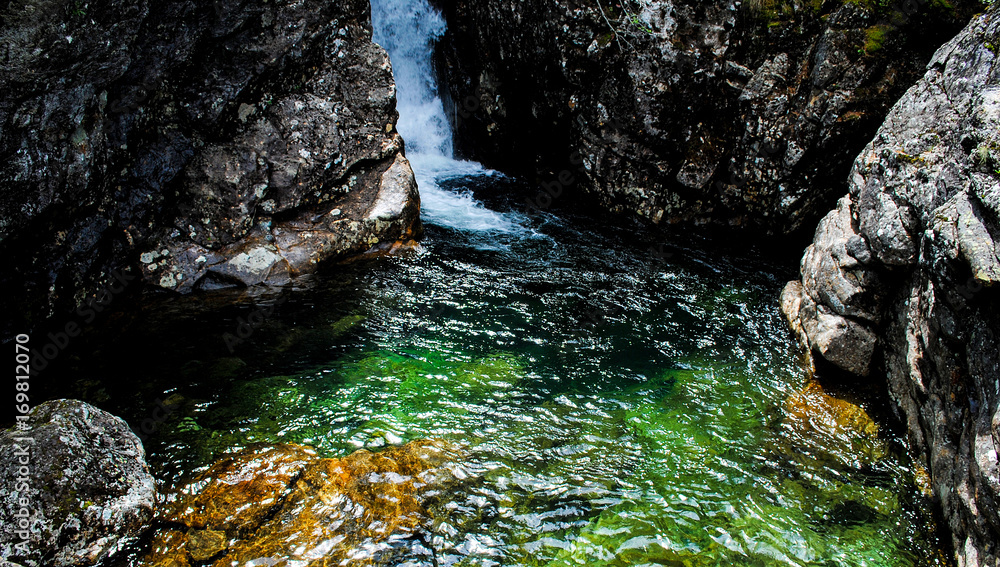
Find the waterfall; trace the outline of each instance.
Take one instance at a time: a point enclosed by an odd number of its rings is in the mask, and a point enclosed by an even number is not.
[[[439,93],[433,66],[433,43],[446,32],[446,23],[441,13],[429,5],[428,0],[371,0],[374,41],[386,49],[390,57],[397,88],[398,131],[406,142],[407,154],[415,173],[421,196],[423,220],[427,223],[463,231],[512,233],[522,231],[516,212],[503,214],[487,209],[473,198],[470,191],[457,192],[440,187],[441,181],[450,180],[449,186],[475,185],[477,178],[497,174],[476,163],[454,159],[452,134]]]
[[[371,0],[374,35],[374,41],[386,49],[390,56],[397,88],[397,106],[400,116],[397,128],[404,139],[410,152],[449,158],[453,156],[452,135],[437,88],[432,61],[434,42],[444,34],[446,26],[443,16],[429,5],[427,0]]]

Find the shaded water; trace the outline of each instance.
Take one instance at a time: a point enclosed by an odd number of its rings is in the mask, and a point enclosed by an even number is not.
[[[927,516],[915,507],[914,472],[891,439],[869,437],[855,428],[825,429],[804,423],[791,399],[807,385],[807,372],[777,307],[780,287],[791,274],[758,261],[736,260],[712,247],[667,243],[638,227],[606,225],[582,213],[524,215],[514,203],[531,188],[479,165],[450,159],[451,137],[429,73],[430,40],[443,31],[443,22],[420,0],[374,0],[376,38],[389,48],[400,87],[400,124],[420,185],[427,236],[421,249],[407,256],[335,266],[285,291],[248,297],[234,307],[226,295],[213,307],[213,296],[155,303],[138,316],[140,331],[76,361],[77,394],[149,427],[146,443],[158,477],[168,482],[210,463],[224,452],[257,442],[307,443],[329,457],[435,437],[460,446],[466,480],[442,494],[426,530],[436,565],[928,565],[938,553]],[[150,379],[146,383],[106,378],[121,359]],[[158,397],[178,408],[161,421],[150,421]]]

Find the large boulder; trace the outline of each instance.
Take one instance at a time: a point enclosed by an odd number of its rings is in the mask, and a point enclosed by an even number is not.
[[[960,566],[998,565],[1000,558],[1000,308],[1000,132],[1000,12],[992,7],[934,55],[923,78],[898,102],[875,137],[857,159],[849,179],[850,194],[821,223],[801,265],[802,280],[789,283],[783,297],[783,309],[804,342],[819,356],[850,373],[888,375],[888,389],[899,417],[907,426],[910,444],[930,474],[934,496],[942,508]]]
[[[365,253],[420,236],[419,207],[412,170],[403,155],[403,142],[396,130],[395,87],[387,53],[372,42],[368,1],[279,0],[275,2],[122,1],[27,0],[0,6],[0,40],[7,48],[0,81],[0,255],[6,260],[0,283],[20,292],[10,298],[8,323],[24,329],[54,310],[70,310],[113,281],[115,271],[141,275],[150,286],[183,293],[198,289],[283,283],[323,262]]]
[[[136,540],[149,526],[153,516],[156,493],[153,479],[146,464],[143,446],[124,421],[87,403],[71,400],[56,400],[39,405],[17,428],[0,433],[0,459],[4,471],[0,478],[0,518],[5,530],[0,535],[0,554],[5,559],[29,567],[87,565],[100,563]]]

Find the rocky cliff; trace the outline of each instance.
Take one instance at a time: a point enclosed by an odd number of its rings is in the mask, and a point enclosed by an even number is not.
[[[935,499],[939,502],[953,538],[959,566],[1000,565],[1000,464],[1000,297],[996,283],[1000,280],[1000,13],[995,8],[973,20],[967,28],[934,55],[923,78],[895,105],[883,126],[855,162],[849,177],[849,193],[821,222],[801,264],[802,279],[786,286],[782,307],[806,344],[821,358],[856,375],[887,375],[889,391],[898,413],[907,426],[909,442],[930,474]]]
[[[441,0],[450,27],[441,49],[441,70],[450,92],[459,149],[491,166],[535,177],[546,192],[556,196],[582,189],[596,197],[603,207],[660,222],[713,223],[744,227],[760,233],[784,234],[811,229],[842,193],[851,162],[876,130],[890,107],[921,74],[929,55],[962,27],[968,3],[919,0],[900,2],[769,0],[738,1],[644,0],[571,2],[564,0]],[[552,198],[542,195],[535,204],[543,206]]]
[[[415,183],[396,130],[395,89],[387,54],[372,42],[368,1],[321,2],[317,0],[254,2],[16,0],[0,8],[0,43],[4,48],[0,79],[0,248],[7,313],[21,313],[20,323],[29,324],[61,307],[74,306],[114,279],[113,270],[130,270],[154,286],[177,291],[283,282],[314,267],[318,261],[356,254],[417,235],[420,229]]]

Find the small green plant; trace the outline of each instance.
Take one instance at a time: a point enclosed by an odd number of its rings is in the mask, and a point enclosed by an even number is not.
[[[635,28],[645,33],[649,34],[653,34],[654,32],[649,26],[642,22],[640,18],[636,15],[631,15],[630,21]]]
[[[621,50],[628,49],[635,51],[635,45],[629,40],[644,35],[651,35],[656,32],[639,16],[648,0],[623,0],[606,6],[602,0],[596,0],[599,12],[611,32],[609,37],[602,36],[601,45],[608,45],[613,39]]]
[[[198,425],[194,418],[190,417],[183,417],[179,422],[176,427],[177,432],[197,432],[202,430],[202,427]]]
[[[79,1],[75,1],[70,9],[70,16],[82,18],[87,16],[87,4],[83,2]]]
[[[990,155],[988,147],[985,145],[981,145],[974,150],[972,157],[973,165],[984,165],[989,161]]]
[[[949,12],[954,13],[955,9],[954,5],[948,0],[931,0],[931,6],[940,9],[945,10]]]
[[[989,35],[985,34],[981,34],[977,37],[982,41],[984,46],[992,53],[996,55],[1000,54],[1000,34],[995,34]]]
[[[892,27],[885,25],[870,26],[866,31],[866,40],[863,48],[864,54],[871,54],[882,49],[886,40],[888,34]]]
[[[984,142],[977,147],[972,153],[970,157],[973,165],[981,171],[988,172],[1000,176],[1000,143],[994,142]]]

